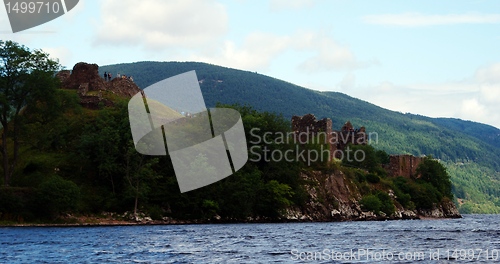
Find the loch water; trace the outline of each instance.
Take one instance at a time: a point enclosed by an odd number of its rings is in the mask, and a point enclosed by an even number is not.
[[[0,263],[7,263],[495,263],[500,262],[500,215],[464,215],[462,219],[382,221],[361,222],[222,224],[82,227],[0,227]]]

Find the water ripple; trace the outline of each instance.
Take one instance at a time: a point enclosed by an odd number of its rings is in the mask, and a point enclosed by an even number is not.
[[[420,221],[313,223],[242,224],[150,226],[90,227],[66,228],[0,228],[0,254],[1,262],[10,263],[193,263],[271,263],[294,262],[332,263],[435,263],[432,257],[439,259],[441,264],[450,261],[461,263],[491,263],[500,261],[500,231],[496,228],[500,215],[467,215],[463,219]],[[478,250],[483,250],[483,255],[477,256]],[[476,254],[474,260],[470,259],[472,253]]]

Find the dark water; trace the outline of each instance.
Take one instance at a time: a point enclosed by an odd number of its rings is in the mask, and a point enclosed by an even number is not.
[[[306,223],[268,224],[235,224],[156,226],[98,227],[63,228],[0,228],[0,262],[5,263],[277,263],[286,262],[341,263],[490,263],[500,262],[500,215],[466,215],[463,219],[368,222]]]

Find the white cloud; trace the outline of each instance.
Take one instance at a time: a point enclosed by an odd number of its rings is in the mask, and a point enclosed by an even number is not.
[[[496,63],[485,67],[482,67],[476,71],[475,77],[479,82],[486,83],[500,83],[500,63]]]
[[[315,0],[270,0],[269,5],[270,3],[270,8],[272,11],[293,10],[298,10],[311,7],[315,5]]]
[[[386,81],[370,87],[355,87],[349,90],[350,95],[369,101],[373,103],[395,111],[406,112],[425,115],[433,117],[453,117],[485,123],[500,128],[500,63],[496,63],[478,69],[472,76],[461,81],[429,84],[421,84],[401,85]]]
[[[95,25],[96,31],[93,41],[94,45],[125,46],[132,46],[146,51],[158,57],[166,57],[170,60],[194,60],[238,68],[263,71],[269,68],[275,58],[286,51],[298,52],[297,62],[299,69],[308,72],[346,70],[352,70],[372,65],[372,61],[365,62],[359,61],[347,46],[340,45],[329,36],[320,32],[299,31],[288,35],[279,35],[258,31],[248,33],[244,39],[229,39],[226,34],[228,30],[228,17],[224,6],[213,0],[202,1],[190,0],[179,1],[173,0],[154,0],[146,1],[118,0],[109,0],[102,3],[101,8],[101,18]],[[315,1],[305,0],[294,0],[285,2],[275,1],[270,4],[297,8],[313,5]]]
[[[354,88],[356,84],[356,78],[354,74],[353,73],[349,73],[345,75],[342,80],[337,86],[338,89],[342,91],[346,92]]]
[[[353,70],[370,66],[377,62],[371,61],[359,61],[348,47],[343,46],[335,42],[333,38],[321,32],[303,31],[299,31],[290,35],[277,35],[269,33],[259,32],[250,33],[240,44],[227,39],[221,47],[209,49],[190,56],[190,60],[202,61],[237,68],[249,70],[266,70],[277,56],[287,51],[293,51],[300,57],[307,57],[303,61],[299,62],[298,69],[309,73],[313,72]]]
[[[12,32],[11,29],[9,19],[8,20],[7,12],[4,8],[0,8],[0,22],[1,28],[0,26],[0,31],[5,32]]]
[[[494,125],[498,128],[500,128],[500,63],[495,63],[478,69],[475,74],[475,82],[477,86],[477,95],[470,99],[466,100],[462,103],[463,113],[464,116],[470,116],[471,119],[476,120]]]
[[[479,102],[478,99],[474,98],[469,98],[471,99],[465,99],[462,101],[461,108],[461,117],[465,119],[469,119],[472,120],[485,122],[485,121],[489,120],[490,116],[488,116],[488,112],[489,112],[486,107]]]
[[[255,32],[248,35],[240,46],[239,46],[232,41],[227,40],[219,51],[215,53],[208,51],[211,54],[197,55],[193,55],[191,59],[193,60],[204,61],[220,65],[248,70],[262,70],[267,68],[274,57],[289,48],[292,38],[287,36],[277,36],[272,34],[260,32]]]
[[[363,21],[369,24],[371,24],[411,27],[423,26],[442,25],[465,24],[487,24],[500,23],[500,14],[480,14],[478,13],[462,14],[431,15],[418,13],[404,13],[400,14],[393,14],[371,15],[363,17]]]
[[[316,54],[304,61],[299,67],[301,69],[308,72],[344,70],[350,70],[362,68],[377,64],[379,63],[375,60],[367,61],[359,61],[349,48],[338,43],[332,38],[326,34],[313,32],[299,32],[295,38],[297,41],[297,48],[313,52]]]
[[[61,47],[59,47],[42,48],[43,51],[49,54],[52,59],[59,59],[60,64],[67,67],[71,68],[74,66],[66,64],[72,59],[73,55],[71,51],[66,47],[59,46]]]
[[[147,49],[160,50],[166,48],[183,48],[202,47],[211,45],[227,32],[228,17],[224,6],[212,0],[203,1],[187,0],[180,1],[172,0],[155,0],[145,1],[123,0],[108,0],[102,2],[101,9],[102,21],[96,25],[97,33],[94,43],[99,44],[142,46]]]
[[[480,108],[480,103],[474,106],[471,102],[467,102],[464,107],[461,102],[477,95],[477,92],[473,90],[469,91],[464,91],[464,86],[459,83],[450,83],[426,85],[405,85],[395,84],[388,81],[384,81],[372,87],[357,87],[352,95],[361,99],[369,101],[375,104],[391,110],[406,113],[420,114],[432,117],[453,117],[465,119],[470,119],[480,122],[492,124],[496,122],[495,124],[500,127],[500,120],[488,120],[481,117],[480,109],[486,111],[486,108]],[[475,89],[471,84],[468,88]]]
[[[480,91],[481,99],[485,101],[486,102],[500,104],[500,81],[499,83],[493,84],[480,84]]]

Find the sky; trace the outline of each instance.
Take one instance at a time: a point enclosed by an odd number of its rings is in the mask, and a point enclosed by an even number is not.
[[[32,49],[42,49],[70,70],[79,61],[104,65],[145,61],[199,61],[244,70],[253,71],[315,90],[341,92],[391,110],[435,117],[452,117],[484,123],[500,128],[500,0],[411,1],[283,0],[143,0],[80,0],[76,7],[63,16],[39,26],[22,32],[12,33],[6,11],[0,7],[0,39],[15,41]]]

